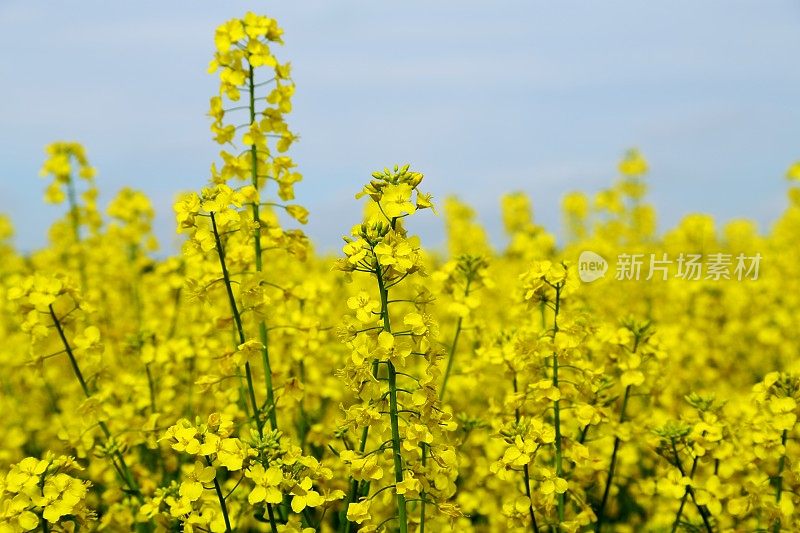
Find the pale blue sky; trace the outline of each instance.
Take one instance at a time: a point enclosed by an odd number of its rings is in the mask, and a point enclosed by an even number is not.
[[[26,250],[44,244],[47,226],[62,208],[42,205],[44,182],[38,175],[45,144],[58,138],[83,141],[98,172],[103,204],[126,184],[148,192],[159,211],[158,234],[166,247],[175,239],[171,205],[176,191],[201,188],[219,149],[209,140],[207,102],[215,90],[215,78],[206,73],[215,25],[250,9],[277,18],[286,31],[282,57],[292,61],[297,88],[292,126],[303,138],[292,152],[305,176],[297,197],[312,213],[307,231],[323,249],[338,248],[339,238],[355,220],[353,195],[374,169],[407,161],[426,174],[427,188],[439,198],[455,193],[476,207],[493,236],[500,238],[499,198],[504,191],[523,190],[532,196],[538,220],[556,231],[560,225],[558,206],[562,194],[577,189],[593,192],[613,180],[616,161],[627,147],[639,146],[651,162],[651,200],[659,210],[661,228],[670,226],[688,212],[707,211],[724,220],[745,215],[766,227],[785,205],[783,176],[789,164],[800,157],[800,8],[798,1],[447,1],[129,1],[76,0],[64,1],[0,0],[0,211],[10,213],[18,230],[17,243]],[[431,245],[442,243],[442,219],[426,218],[419,230]]]

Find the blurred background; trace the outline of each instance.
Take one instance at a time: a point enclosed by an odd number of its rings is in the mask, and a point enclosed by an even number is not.
[[[38,177],[46,143],[59,139],[85,143],[101,192],[101,207],[125,184],[147,192],[158,212],[157,234],[167,251],[177,242],[171,205],[178,191],[200,189],[220,148],[212,142],[206,111],[218,81],[205,71],[212,55],[215,26],[250,9],[277,18],[286,33],[281,58],[292,62],[297,91],[289,124],[302,137],[291,152],[305,177],[296,199],[312,211],[307,231],[322,251],[334,250],[359,216],[353,196],[375,169],[405,161],[426,174],[426,188],[440,201],[453,193],[472,205],[498,245],[503,243],[498,201],[503,193],[521,190],[531,196],[537,221],[559,234],[561,196],[572,190],[597,191],[615,179],[617,162],[628,147],[639,147],[650,163],[651,200],[659,212],[659,228],[668,228],[689,212],[709,212],[722,221],[746,216],[766,229],[784,207],[785,169],[800,156],[800,4],[796,0],[754,1],[436,1],[379,2],[357,1],[216,1],[204,0],[113,2],[93,0],[46,2],[0,1],[0,211],[13,217],[18,248],[29,251],[46,243],[48,226],[65,208],[42,204],[45,181]],[[415,228],[431,247],[442,244],[443,221],[432,216]]]

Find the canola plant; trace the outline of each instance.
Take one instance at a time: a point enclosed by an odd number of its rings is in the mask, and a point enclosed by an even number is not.
[[[175,205],[177,230],[186,237],[180,254],[156,254],[152,205],[142,193],[126,188],[100,213],[96,174],[82,145],[60,141],[49,146],[42,173],[49,178],[45,200],[66,206],[45,248],[25,255],[9,245],[13,229],[5,218],[0,225],[0,331],[2,438],[0,442],[0,531],[265,531],[274,532],[465,531],[799,531],[800,474],[797,417],[800,394],[800,187],[789,185],[787,208],[766,235],[745,219],[719,226],[707,215],[692,215],[661,235],[655,231],[655,211],[646,203],[647,161],[634,149],[620,161],[618,182],[592,197],[574,192],[564,198],[565,243],[534,222],[529,199],[520,193],[504,197],[502,207],[508,245],[493,247],[471,208],[451,197],[441,206],[448,234],[447,251],[427,250],[409,228],[418,211],[435,208],[421,173],[404,164],[376,171],[356,195],[340,257],[319,255],[299,228],[310,215],[294,196],[301,175],[289,152],[297,137],[287,122],[295,87],[289,66],[272,53],[283,40],[277,21],[250,13],[217,28],[210,72],[219,76],[219,94],[210,99],[211,133],[222,149],[204,188],[182,195]],[[789,181],[800,181],[800,162],[788,170]]]

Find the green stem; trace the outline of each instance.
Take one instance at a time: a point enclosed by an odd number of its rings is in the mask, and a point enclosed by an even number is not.
[[[390,409],[390,423],[392,427],[392,442],[396,481],[401,483],[403,470],[400,446],[397,401],[396,370],[391,362],[387,361],[389,369]],[[381,302],[381,313],[384,331],[391,332],[391,326],[388,305],[388,292],[383,277],[381,267],[376,257],[376,268],[374,272],[377,280]],[[351,478],[351,487],[342,512],[342,522],[339,531],[343,533],[349,532],[352,524],[346,518],[347,509],[350,503],[354,502],[360,493],[358,482]],[[405,497],[397,493],[398,511],[401,533],[406,533],[408,529]],[[363,428],[359,449],[361,454],[365,451],[368,436],[369,426]],[[379,363],[374,361],[372,371],[374,377],[378,374]],[[369,483],[365,481],[364,485],[369,491]],[[393,219],[391,223],[393,230],[396,220]]]
[[[217,252],[223,274],[223,278],[231,309],[241,345],[245,343],[245,336],[241,316],[234,296],[230,279],[225,260],[225,256],[217,227],[214,212],[210,213]],[[252,410],[252,416],[256,424],[259,435],[263,437],[263,422],[260,415],[255,393],[250,363],[246,360],[245,365],[245,370],[248,393]],[[270,515],[270,524],[274,532],[276,528],[276,523],[273,515]],[[274,416],[274,404],[270,404],[271,417]],[[266,369],[266,375],[269,376],[268,383],[271,376],[269,369]],[[256,259],[259,264],[261,259]]]
[[[710,514],[706,507],[697,503],[696,494],[693,488],[687,487],[690,496],[701,517],[707,532],[709,533],[713,533],[713,529],[709,520]]]
[[[604,510],[610,493],[610,489],[612,485],[617,459],[618,452],[621,441],[621,438],[615,436],[611,458],[605,486],[600,506],[598,510],[596,526],[595,531],[600,533],[604,516]],[[625,415],[631,389],[631,385],[627,385],[625,390],[619,420],[620,423],[624,422]]]
[[[420,494],[420,499],[421,501],[420,506],[419,533],[424,533],[425,529],[426,519],[426,493],[423,489]],[[426,443],[421,443],[422,451],[422,466],[424,470],[427,460],[427,455],[428,447]]]
[[[220,504],[221,510],[226,528],[226,532],[231,533],[232,529],[227,508],[224,496],[223,496],[221,488],[215,472],[215,476],[213,480],[215,490]],[[206,461],[209,467],[213,465],[211,461],[207,456]]]
[[[143,344],[142,325],[142,304],[139,287],[140,283],[140,278],[136,263],[140,251],[138,245],[134,243],[129,246],[128,253],[128,260],[133,273],[131,285],[131,297],[133,304],[136,326],[137,349],[140,356]],[[144,365],[147,378],[151,411],[151,413],[157,412],[156,403],[156,397],[155,384],[150,367],[150,363],[145,363]]]
[[[180,286],[174,291],[173,302],[173,313],[171,317],[167,338],[170,339],[174,338],[177,329],[181,299],[182,290]],[[182,261],[180,266],[178,269],[178,273],[182,275],[185,273],[185,266]]]
[[[442,383],[439,394],[439,401],[442,402],[444,400],[446,388],[453,365],[457,346],[462,328],[463,321],[463,317],[459,317],[457,322],[453,340],[450,346],[448,358],[448,363],[444,374]],[[426,493],[423,491],[420,496],[421,501],[420,510],[420,516],[419,533],[424,533],[426,518]],[[422,466],[426,466],[427,456],[427,446],[422,444]],[[467,278],[464,296],[468,296],[471,278]]]
[[[539,530],[535,515],[535,512],[533,507],[532,496],[530,488],[530,479],[529,464],[524,464],[523,476],[526,494],[529,501],[529,515],[531,519],[531,526],[534,533],[538,533]],[[515,394],[518,393],[518,384],[515,372],[513,379],[513,389]],[[515,420],[518,426],[520,422],[520,412],[519,408],[515,408]]]
[[[269,354],[268,330],[264,321],[259,320],[259,335],[262,346],[262,359],[265,375],[265,382],[268,417],[273,430],[278,429],[276,408],[274,401],[274,389],[272,381],[272,373]],[[254,233],[254,250],[256,271],[261,273],[263,269],[259,204],[256,200],[251,206],[253,219],[257,226]],[[249,94],[249,113],[251,126],[256,120],[254,68],[249,66],[248,74]],[[251,181],[256,190],[260,190],[258,174],[259,170],[258,150],[254,143],[250,148],[251,158]]]
[[[397,396],[396,369],[391,361],[387,361],[390,408],[390,421],[392,436],[392,444],[395,479],[397,483],[403,482],[403,462],[400,447],[399,422]],[[388,291],[385,285],[380,265],[376,264],[375,274],[377,279],[381,302],[381,313],[383,320],[383,330],[391,333],[391,327],[388,306]],[[401,494],[396,494],[400,533],[407,533],[408,527],[405,496]],[[343,521],[339,531],[349,532],[351,525],[346,518],[347,507],[358,497],[359,489],[358,484],[355,480],[351,480],[351,488],[343,514]],[[368,426],[362,432],[360,451],[362,454],[365,448],[368,434]],[[373,374],[377,375],[378,365],[376,361],[373,365]]]
[[[276,521],[272,504],[267,503],[266,506],[270,525],[271,533],[278,533],[277,525],[277,521]]]
[[[403,482],[403,462],[400,447],[399,422],[397,399],[396,372],[393,362],[388,361],[388,383],[390,394],[390,419],[395,477],[396,484]],[[404,495],[398,493],[396,496],[397,500],[399,525],[401,533],[407,533],[408,529],[406,510],[406,504]]]
[[[608,474],[601,503],[597,515],[596,532],[600,533],[604,515],[605,507],[609,496],[615,470],[617,459],[618,451],[621,444],[621,439],[615,436]],[[620,412],[619,421],[620,424],[624,423],[632,386],[627,384],[624,394]],[[638,333],[635,337],[632,352],[634,355],[637,351],[641,337]],[[692,469],[692,476],[696,467],[696,461]],[[585,430],[588,430],[588,423]]]
[[[557,477],[562,477],[563,472],[562,455],[562,441],[560,417],[560,400],[556,399],[553,403],[554,413],[555,441],[555,468]],[[561,524],[564,520],[565,502],[565,493],[560,493],[557,497],[557,508],[558,522],[557,531],[561,530]],[[556,289],[555,307],[554,312],[553,341],[558,331],[558,317],[560,306],[560,300],[561,286],[557,284]],[[558,375],[558,353],[554,351],[552,357],[552,383],[555,388],[559,388]]]
[[[680,521],[688,494],[688,490],[684,490],[684,492],[672,526],[671,533],[675,533],[679,525]],[[682,475],[683,473],[683,468],[673,439],[671,442],[673,454],[675,458],[675,463]],[[697,457],[695,457],[692,466],[692,473],[694,473],[697,463]]]
[[[447,366],[444,374],[439,396],[439,400],[443,401],[449,377],[452,369],[457,346],[463,323],[463,317],[459,317],[456,326],[454,337],[450,347]],[[465,285],[464,296],[465,297],[469,296],[469,291],[472,280],[472,278],[468,277]]]
[[[684,491],[676,516],[672,526],[671,533],[675,533],[680,523],[680,519],[682,515],[688,495],[688,491]]]
[[[698,504],[696,498],[693,488],[689,485],[687,485],[672,527],[672,533],[677,530],[685,503],[687,494],[690,496],[702,519],[708,533],[713,533],[709,518],[708,512],[705,507]],[[675,464],[682,476],[686,475],[675,444],[675,440],[673,438],[671,441],[672,450],[675,458]],[[698,457],[694,457],[689,478],[692,480],[698,464]]]
[[[151,411],[153,414],[157,412],[157,407],[155,393],[155,386],[149,362],[145,364],[145,369],[148,382],[149,395]]]
[[[341,513],[341,518],[339,530],[340,533],[349,533],[352,523],[346,517],[348,505],[355,501],[361,492],[359,482],[351,478],[350,483],[350,490],[345,501],[344,509]],[[365,426],[362,430],[359,446],[359,452],[362,456],[365,452],[369,431],[369,426]],[[373,376],[377,378],[379,366],[377,361],[373,363],[372,370]],[[364,486],[368,492],[369,489],[369,482],[365,480]]]
[[[256,117],[254,82],[254,71],[251,65],[248,72],[249,92],[249,108],[250,124],[255,123]],[[250,148],[251,158],[251,180],[254,187],[259,191],[258,166],[258,149],[254,143]],[[261,240],[260,227],[257,227],[254,235],[255,257],[257,271],[260,272],[262,268],[261,245]],[[256,224],[260,223],[259,202],[257,201],[252,204],[253,219]]]
[[[73,371],[79,383],[86,398],[90,398],[91,394],[78,364],[71,346],[68,341],[61,324],[51,303],[48,307],[51,318],[70,361]],[[123,481],[137,498],[141,503],[143,500],[141,493],[121,452],[114,451],[111,458],[112,464],[120,473]],[[104,421],[100,420],[98,424],[107,440],[111,440],[112,436],[108,427]],[[120,463],[118,467],[114,459]]]
[[[272,373],[269,352],[269,346],[268,331],[264,321],[259,321],[259,335],[262,346],[262,362],[264,367],[265,377],[266,399],[266,407],[271,426],[273,430],[277,430],[278,427],[276,407],[274,397],[274,389],[272,379]]]
[[[784,448],[784,452],[779,459],[778,468],[778,472],[776,478],[776,493],[775,500],[778,505],[780,503],[782,495],[783,479],[782,475],[785,466],[786,452],[785,448],[788,440],[788,430],[784,429],[781,438],[781,442]],[[773,532],[778,533],[781,529],[781,521],[779,516],[773,526]]]
[[[530,515],[532,529],[534,533],[539,533],[539,530],[534,511],[532,504],[532,496],[530,486],[530,481],[529,466],[527,463],[524,467],[524,480],[526,492],[529,501],[531,502],[529,506],[529,517]]]
[[[388,371],[388,382],[390,406],[389,413],[392,438],[392,443],[394,470],[396,483],[401,483],[403,479],[403,461],[400,446],[399,421],[397,395],[396,370],[392,361],[387,361]],[[380,264],[377,263],[375,272],[379,286],[384,327],[384,331],[391,332],[388,304],[388,291],[385,285]],[[400,533],[407,533],[408,527],[405,496],[397,492],[396,497],[398,512],[398,517]]]
[[[454,361],[454,357],[461,330],[462,329],[463,317],[459,317],[457,321],[454,339],[449,351],[448,360],[439,395],[439,400],[443,401]]]
[[[240,344],[244,344],[246,339],[240,313],[233,293],[232,286],[225,260],[225,255],[219,234],[214,213],[212,211],[210,215],[217,253],[223,275],[223,279],[234,320],[237,330]],[[260,416],[253,385],[252,373],[249,362],[245,362],[245,371],[250,402],[253,411],[252,416],[258,429],[259,435],[263,435],[263,423]]]
[[[578,443],[583,445],[588,435],[589,427],[590,429],[590,425],[588,422],[583,428],[579,434]]]
[[[89,398],[91,395],[86,382],[83,376],[73,352],[71,346],[67,340],[59,319],[56,314],[51,303],[48,307],[50,314],[60,338],[70,361],[74,373],[77,378],[86,398]]]

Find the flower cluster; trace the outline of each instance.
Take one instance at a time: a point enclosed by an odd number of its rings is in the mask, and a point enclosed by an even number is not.
[[[351,486],[345,518],[369,528],[377,525],[375,509],[393,509],[399,531],[409,531],[409,524],[449,520],[461,514],[449,501],[455,491],[456,453],[446,434],[456,427],[451,416],[441,409],[439,393],[441,349],[435,344],[439,326],[427,310],[428,300],[422,288],[411,283],[426,273],[418,240],[408,236],[404,220],[419,210],[432,207],[430,196],[418,190],[424,176],[405,165],[373,173],[373,180],[356,196],[370,198],[365,221],[352,229],[351,237],[345,237],[344,258],[338,261],[337,267],[344,272],[366,274],[375,285],[348,299],[348,306],[355,314],[346,316],[340,333],[351,354],[340,374],[358,401],[345,409],[343,426],[338,431],[345,447],[338,455],[348,466]],[[439,516],[426,512],[427,503],[432,503]],[[390,488],[396,502],[391,503],[390,494],[380,494]]]
[[[83,469],[70,457],[49,455],[43,459],[28,457],[11,466],[0,483],[0,528],[4,531],[31,531],[41,527],[43,531],[63,527],[69,524],[75,527],[87,526],[95,517],[94,513],[87,505],[86,501],[90,483],[73,476],[75,472]]]

